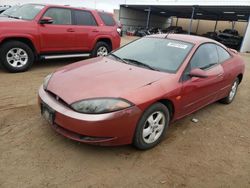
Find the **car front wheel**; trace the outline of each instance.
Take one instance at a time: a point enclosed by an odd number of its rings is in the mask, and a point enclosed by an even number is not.
[[[134,137],[133,144],[136,148],[144,150],[149,149],[157,145],[161,140],[163,136],[165,131],[167,128],[169,124],[170,117],[168,108],[164,105],[160,103],[155,103],[145,111],[138,123],[135,133]]]
[[[1,46],[0,53],[1,55],[0,59],[2,64],[4,68],[10,72],[23,72],[29,69],[33,63],[34,59],[34,55],[33,52],[29,46],[24,43],[17,41],[12,41],[5,43]]]

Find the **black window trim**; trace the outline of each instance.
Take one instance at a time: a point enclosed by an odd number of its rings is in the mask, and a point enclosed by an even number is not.
[[[85,10],[76,9],[72,9],[73,20],[72,25],[77,26],[85,26],[83,27],[89,26],[93,26],[91,27],[95,26],[94,27],[100,26],[99,25],[95,17],[91,11]],[[77,20],[75,12],[76,12],[76,11],[89,12],[92,16],[93,17],[96,24],[97,25],[77,25],[76,18]]]
[[[214,44],[215,46],[218,45],[214,42],[204,42],[200,44],[195,50],[187,64],[183,72],[182,73],[179,81],[181,82],[185,82],[191,79],[185,79],[185,78],[186,74],[185,76],[186,71],[188,68],[193,58],[193,57],[199,48],[203,45],[210,44]],[[216,46],[217,57],[218,55],[218,60],[217,64],[211,66],[203,70],[206,71],[210,70],[210,69],[215,67],[221,64],[219,61],[219,56],[218,51]]]
[[[105,26],[109,27],[113,27],[117,25],[117,23],[113,16],[112,17],[109,13],[105,12],[101,12],[99,10],[97,13],[100,18]],[[114,23],[114,25],[107,25],[101,15],[101,14],[105,14],[111,17]]]
[[[73,25],[73,20],[74,22],[73,17],[73,13],[72,8],[70,8],[64,7],[66,8],[62,7],[50,7],[46,9],[41,17],[38,22],[39,24],[41,20],[42,19],[49,9],[54,9],[52,8],[61,9],[66,9],[71,11],[71,24],[66,24],[68,25],[62,24],[52,24],[54,23],[48,25],[62,26],[68,26]]]

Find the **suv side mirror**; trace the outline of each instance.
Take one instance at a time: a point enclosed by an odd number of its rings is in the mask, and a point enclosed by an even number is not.
[[[190,77],[207,78],[208,77],[205,71],[199,68],[196,68],[192,70],[191,71],[189,74]]]
[[[40,20],[40,24],[51,24],[55,21],[50,17],[44,17]]]

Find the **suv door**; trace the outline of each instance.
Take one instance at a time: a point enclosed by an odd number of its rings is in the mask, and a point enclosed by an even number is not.
[[[91,51],[92,46],[93,42],[96,38],[96,34],[97,36],[99,32],[98,27],[98,25],[94,17],[90,11],[82,10],[73,10],[74,20],[74,25],[76,41],[76,47],[78,50],[85,51]]]
[[[49,8],[42,17],[50,17],[53,19],[53,23],[49,24],[40,24],[39,28],[40,34],[41,51],[44,52],[53,52],[70,51],[75,50],[75,31],[73,27],[72,26],[72,13],[71,9],[65,8]]]
[[[182,111],[183,115],[191,113],[203,107],[208,104],[213,102],[216,98],[217,94],[223,86],[223,80],[224,72],[223,67],[219,63],[217,50],[215,44],[211,43],[207,43],[202,45],[197,49],[190,62],[183,76],[182,99]],[[194,68],[199,68],[206,72],[207,78],[191,77],[190,78],[189,74],[191,70],[196,69]]]

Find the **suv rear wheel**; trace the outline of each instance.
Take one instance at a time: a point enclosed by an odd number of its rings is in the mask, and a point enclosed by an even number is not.
[[[107,54],[111,51],[111,47],[105,42],[101,41],[99,43],[98,41],[93,51],[92,52],[92,57],[103,56],[109,55]]]
[[[10,41],[3,44],[0,49],[0,55],[1,53],[0,59],[3,66],[7,71],[12,72],[22,72],[26,71],[30,68],[34,61],[34,54],[31,48],[26,44],[22,42],[16,41]]]

